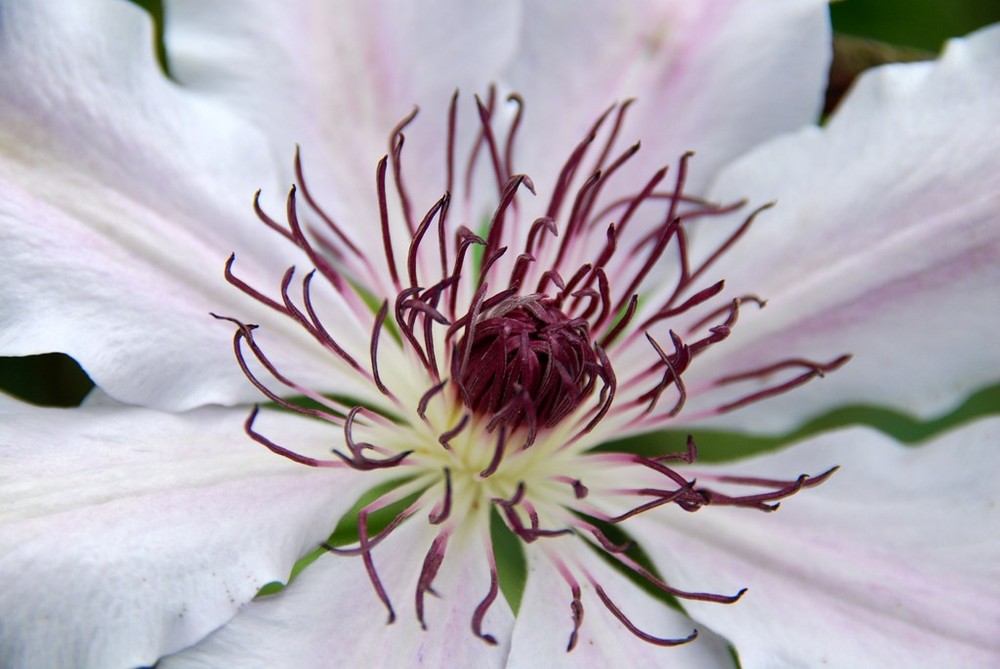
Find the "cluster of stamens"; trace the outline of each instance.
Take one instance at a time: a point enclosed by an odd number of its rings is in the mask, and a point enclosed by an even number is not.
[[[426,522],[438,529],[425,557],[417,588],[417,616],[423,624],[423,601],[444,559],[450,536],[469,523],[488,528],[491,508],[525,544],[544,541],[587,542],[662,591],[678,598],[730,603],[742,596],[678,590],[631,558],[628,545],[617,545],[600,529],[667,505],[691,512],[707,505],[731,505],[771,511],[780,499],[823,481],[832,471],[788,481],[714,476],[717,483],[762,489],[750,495],[732,495],[703,486],[669,463],[692,464],[696,453],[692,439],[684,451],[650,458],[629,453],[592,452],[593,447],[624,428],[636,432],[664,427],[681,412],[690,394],[682,377],[701,353],[729,337],[743,303],[764,304],[752,294],[718,302],[724,282],[704,283],[706,273],[747,230],[762,207],[748,214],[711,254],[695,263],[688,255],[688,226],[701,219],[724,219],[744,204],[717,205],[683,193],[690,154],[681,157],[672,189],[664,190],[665,167],[636,189],[607,194],[617,171],[639,151],[637,143],[614,156],[615,144],[630,103],[612,106],[601,116],[562,166],[544,214],[527,223],[519,193],[536,190],[530,179],[512,171],[514,148],[523,105],[515,94],[516,111],[505,142],[498,137],[493,90],[485,103],[476,98],[479,127],[466,168],[465,201],[474,203],[473,173],[484,162],[496,181],[496,205],[483,236],[452,218],[458,110],[456,93],[448,113],[444,194],[418,219],[402,174],[403,133],[417,114],[413,112],[390,133],[388,154],[376,165],[376,185],[384,268],[365,255],[356,239],[319,205],[306,186],[298,153],[294,162],[298,182],[288,195],[285,225],[268,216],[255,198],[254,208],[261,221],[303,252],[314,267],[295,289],[295,267],[284,273],[278,298],[269,297],[235,276],[233,256],[225,267],[226,280],[258,301],[295,321],[329,352],[339,370],[378,391],[362,405],[317,392],[283,375],[254,339],[254,326],[235,320],[234,350],[243,372],[272,402],[342,429],[343,445],[331,460],[311,458],[275,442],[255,429],[256,408],[246,422],[247,434],[276,453],[309,466],[402,470],[411,478],[359,511],[357,547],[326,546],[331,552],[361,556],[376,593],[394,620],[394,609],[375,567],[374,548],[422,509],[429,509]],[[767,363],[715,378],[703,391],[778,376],[779,380],[713,407],[708,413],[722,413],[794,388],[845,363],[846,355],[824,364],[797,358]],[[599,601],[636,636],[660,646],[687,643],[697,635],[664,639],[639,630],[586,568],[568,557],[574,548],[548,552],[568,585],[572,626],[568,650],[576,645],[584,608],[580,579],[590,583]],[[318,274],[370,336],[364,349],[343,340],[325,321],[312,284]],[[662,483],[614,490],[588,485],[586,475],[597,468],[627,465]],[[491,565],[490,588],[472,616],[473,632],[491,644],[496,640],[480,628],[498,592],[496,567]],[[424,378],[415,394],[412,381],[384,374],[385,358],[414,362]],[[373,536],[367,528],[370,513],[416,495],[416,499]],[[647,285],[670,262],[676,278],[668,290]],[[626,502],[615,514],[592,502],[598,496]],[[300,222],[298,193],[308,204],[314,224]],[[394,190],[401,219],[390,214],[390,193]],[[376,309],[366,299],[373,289],[383,293]],[[653,334],[669,322],[665,344]],[[307,407],[289,400],[301,395],[314,401]],[[283,389],[261,379],[261,366]],[[583,163],[596,148],[597,157],[589,171]],[[400,238],[408,242],[405,257],[398,255]]]
[[[490,417],[490,428],[504,425],[512,429],[526,424],[533,433],[540,428],[552,427],[568,416],[592,392],[598,375],[606,376],[591,342],[588,324],[585,319],[569,319],[544,296],[510,297],[478,318],[469,328],[456,347],[463,354],[452,357],[452,377],[466,406],[476,413]]]

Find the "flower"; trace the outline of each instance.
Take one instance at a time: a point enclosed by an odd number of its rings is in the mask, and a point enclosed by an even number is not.
[[[169,7],[167,48],[180,88],[156,75],[133,7],[12,3],[4,8],[6,118],[32,156],[5,155],[3,219],[13,297],[5,312],[4,351],[66,350],[79,357],[104,391],[75,411],[42,410],[5,402],[6,511],[0,566],[12,585],[3,594],[0,654],[9,665],[130,666],[180,651],[163,666],[381,664],[452,666],[646,662],[725,666],[729,639],[746,666],[942,659],[983,665],[996,657],[996,611],[969,614],[973,592],[995,601],[994,486],[996,420],[984,421],[911,452],[866,429],[830,434],[781,453],[723,468],[668,466],[669,460],[588,450],[610,437],[692,418],[738,417],[751,429],[781,427],[834,403],[888,397],[927,414],[991,378],[990,351],[934,359],[925,351],[974,344],[989,313],[999,240],[984,222],[997,211],[994,139],[977,135],[997,110],[996,92],[986,84],[1000,50],[996,29],[955,44],[940,63],[885,70],[867,78],[825,130],[809,129],[761,147],[733,164],[705,191],[713,170],[759,140],[807,121],[817,98],[823,56],[802,33],[825,34],[820,4],[789,1],[770,10],[788,26],[790,41],[760,55],[777,63],[802,55],[774,79],[789,98],[757,93],[719,60],[753,42],[762,10],[734,5],[726,15],[669,5],[574,13],[538,6],[524,25],[517,7],[341,8],[337,21],[304,23],[288,9]],[[358,557],[323,555],[280,595],[248,602],[264,582],[287,577],[293,561],[320,543],[363,492],[404,472],[412,477],[368,507],[404,502],[389,533],[359,535]],[[499,587],[486,511],[491,505],[524,543],[529,572],[517,617]],[[267,374],[318,403],[309,420],[276,411],[253,411],[245,429],[268,448],[318,469],[283,460],[239,436],[246,410],[201,405],[252,399],[239,367],[280,405]],[[559,180],[560,169],[603,105],[634,86],[649,95],[612,108],[590,150],[609,147],[604,179]],[[674,589],[721,586],[684,604],[698,625],[654,599],[583,547],[582,536],[638,574],[656,568]],[[297,159],[285,226],[270,218],[291,131],[299,133],[310,171]],[[507,118],[490,96],[461,117],[450,90],[491,81],[517,89]],[[860,358],[821,384],[760,404],[788,382],[768,377],[794,368],[793,383],[837,365],[846,349]],[[612,141],[673,108],[675,125],[633,154]],[[599,524],[623,515],[653,566],[623,556]],[[424,110],[390,132],[389,154],[371,177],[372,150],[408,93]],[[237,213],[248,182],[265,187],[257,216],[292,243],[280,245]],[[479,147],[485,167],[439,181],[450,146]],[[680,159],[670,193],[656,195],[663,152],[692,141],[700,156]],[[721,224],[734,201],[766,202],[776,195],[781,203],[748,226]],[[205,315],[210,309],[236,321],[237,367]],[[572,51],[579,27],[622,35],[585,54]],[[703,506],[756,506],[805,488],[778,516]],[[532,184],[547,184],[557,216],[534,223]],[[410,78],[393,73],[383,44],[425,65]],[[935,166],[900,179],[907,154],[935,148]],[[337,54],[326,88],[311,85],[315,52]],[[71,55],[55,71],[36,67],[37,42]],[[772,302],[760,315],[737,309],[758,282]],[[218,20],[255,39],[253,51],[210,30]],[[382,611],[408,592],[414,607],[386,626]],[[287,40],[288,27],[336,31],[321,41]],[[969,133],[952,138],[951,104],[962,103]],[[702,276],[722,249],[727,286]],[[668,248],[688,260],[669,278],[659,257]],[[743,100],[747,117],[718,119],[726,99]],[[65,138],[82,126],[91,130],[88,141],[67,156]],[[226,270],[232,291],[207,266],[235,248]],[[102,109],[122,98],[141,102],[111,118]],[[911,518],[928,523],[935,533],[894,531]],[[104,70],[118,49],[127,51],[105,78],[72,75]],[[764,384],[719,400],[719,391],[757,380]],[[656,649],[645,630],[685,644]],[[626,209],[613,229],[601,202]],[[191,411],[175,414],[125,405],[123,401]],[[123,154],[159,176],[120,167]],[[482,256],[470,251],[483,214]],[[306,262],[319,272],[303,276],[285,267]],[[58,115],[63,94],[82,112]],[[821,636],[830,627],[851,632],[828,643]],[[18,35],[31,35],[36,49],[18,48]],[[727,492],[750,484],[763,495]],[[954,466],[974,459],[981,472]]]

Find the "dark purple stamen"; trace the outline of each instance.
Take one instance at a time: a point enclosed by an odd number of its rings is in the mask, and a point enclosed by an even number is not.
[[[422,628],[427,629],[424,618],[424,594],[428,593],[437,596],[432,586],[435,577],[443,561],[449,536],[447,533],[441,533],[435,537],[425,557],[415,594],[415,605],[417,618]]]
[[[593,584],[595,591],[607,609],[633,634],[644,641],[659,646],[671,647],[685,644],[694,640],[698,634],[698,630],[693,630],[691,634],[686,637],[673,639],[654,636],[647,633],[637,628],[625,614],[619,609],[605,592],[601,586],[595,582]]]
[[[567,646],[566,652],[572,651],[576,646],[578,639],[578,633],[583,621],[584,615],[584,609],[581,597],[581,591],[579,585],[574,582],[571,586],[571,590],[573,598],[570,605],[573,627]]]
[[[526,543],[531,543],[540,538],[549,538],[573,534],[573,530],[569,528],[564,528],[556,530],[544,529],[539,526],[537,515],[525,499],[526,488],[523,483],[519,483],[514,495],[508,500],[500,498],[494,498],[490,501],[500,509],[502,517],[506,522],[508,528]],[[518,505],[525,508],[529,517],[529,524],[526,526],[517,509]]]
[[[488,593],[475,609],[472,619],[472,630],[475,635],[490,645],[494,646],[498,644],[495,636],[482,632],[482,623],[489,608],[495,600],[499,592],[499,582],[495,564],[492,561],[492,556],[490,556],[491,560],[490,567],[490,584]]]
[[[451,470],[445,467],[444,472],[444,496],[440,503],[428,516],[428,521],[433,525],[441,524],[450,516],[452,504],[452,485]]]

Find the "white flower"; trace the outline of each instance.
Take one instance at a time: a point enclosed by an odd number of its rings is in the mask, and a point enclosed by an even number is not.
[[[44,410],[4,401],[0,621],[3,666],[132,666],[162,659],[162,666],[539,666],[630,664],[727,667],[731,642],[745,666],[940,664],[988,665],[1000,656],[998,610],[995,418],[910,451],[862,428],[822,436],[788,450],[721,468],[591,449],[618,437],[707,420],[753,430],[786,428],[825,408],[858,401],[895,405],[928,416],[996,377],[996,352],[981,344],[992,323],[1000,256],[997,137],[989,133],[1000,99],[991,78],[1000,58],[997,29],[954,43],[939,63],[888,68],[866,77],[831,123],[764,144],[713,177],[720,167],[761,140],[809,122],[822,84],[827,31],[822,3],[640,3],[611,7],[432,4],[167,4],[167,50],[176,85],[157,73],[141,13],[126,4],[9,2],[1,6],[0,217],[7,286],[0,342],[5,355],[61,350],[78,358],[104,392],[76,411]],[[279,595],[251,600],[264,583],[286,579],[294,561],[320,545],[365,491],[391,481],[359,515],[399,501],[389,526],[321,556]],[[493,563],[491,509],[521,541],[529,572],[516,618]],[[311,398],[308,416],[252,411],[236,406],[260,400],[259,389],[279,405],[291,396]],[[628,571],[679,597],[692,621],[624,578]],[[646,567],[604,535],[627,517],[624,528],[652,560]],[[210,310],[236,322],[234,356]],[[756,508],[800,491],[776,516]],[[754,218],[753,207],[775,198],[780,204]],[[261,187],[255,216],[246,196]],[[798,385],[836,368],[822,384]]]

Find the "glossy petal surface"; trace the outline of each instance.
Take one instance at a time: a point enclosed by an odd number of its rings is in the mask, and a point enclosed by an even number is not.
[[[14,356],[62,350],[77,359],[100,387],[121,400],[173,409],[254,400],[256,395],[233,364],[225,328],[212,320],[209,311],[246,316],[248,302],[221,278],[226,257],[234,251],[240,257],[235,270],[246,279],[277,283],[285,267],[297,259],[254,220],[250,205],[254,188],[277,183],[262,134],[244,121],[164,78],[153,58],[150,23],[144,12],[128,3],[73,2],[5,2],[0,11],[0,236],[5,293],[0,312],[0,353]],[[316,370],[321,355],[292,327],[274,319],[290,365],[309,359],[299,370]]]
[[[794,478],[801,473],[817,473],[836,463],[842,467],[826,482],[783,502],[779,511],[769,514],[751,510],[707,507],[696,513],[640,518],[630,527],[672,586],[726,591],[749,587],[742,601],[726,606],[686,602],[685,607],[698,620],[732,640],[746,669],[815,666],[994,666],[1000,659],[1000,517],[996,482],[1000,463],[996,443],[1000,430],[1000,419],[991,418],[946,434],[923,446],[905,447],[874,431],[858,428],[823,435],[776,453],[741,462],[697,470],[704,485],[716,474]]]
[[[1000,134],[987,131],[1000,115],[1000,90],[995,81],[1000,62],[1000,29],[994,27],[950,43],[941,61],[881,68],[863,77],[827,127],[780,139],[760,148],[725,171],[715,191],[723,197],[743,195],[759,201],[776,198],[779,206],[763,214],[721,268],[733,296],[750,291],[770,300],[765,310],[745,309],[729,346],[706,367],[731,373],[790,356],[803,355],[823,361],[851,352],[855,360],[822,382],[733,415],[727,424],[744,429],[780,430],[821,411],[849,403],[881,404],[925,416],[948,410],[970,392],[996,380],[1000,351],[984,334],[997,329],[1000,278]]]
[[[513,617],[502,596],[498,598],[484,620],[483,631],[497,638],[499,646],[490,646],[471,633],[472,611],[489,590],[488,568],[480,539],[469,535],[453,537],[433,588],[440,596],[425,596],[425,632],[416,619],[413,598],[426,551],[435,535],[422,517],[405,523],[374,552],[374,562],[396,610],[397,620],[387,626],[386,611],[370,584],[360,558],[330,555],[322,557],[281,594],[255,601],[231,623],[199,645],[162,662],[164,669],[197,669],[231,665],[253,669],[282,666],[320,669],[335,664],[354,667],[445,667],[504,668]]]
[[[192,644],[229,619],[267,582],[286,580],[294,562],[328,536],[340,516],[374,480],[343,470],[314,470],[286,461],[248,440],[241,430],[246,411],[207,408],[179,416],[109,404],[72,410],[40,409],[3,399],[0,430],[0,570],[6,577],[0,603],[4,615],[0,633],[0,664],[11,669],[64,666],[110,669],[152,664],[159,657]],[[280,414],[266,418],[267,428],[311,450],[326,451],[332,432]]]

